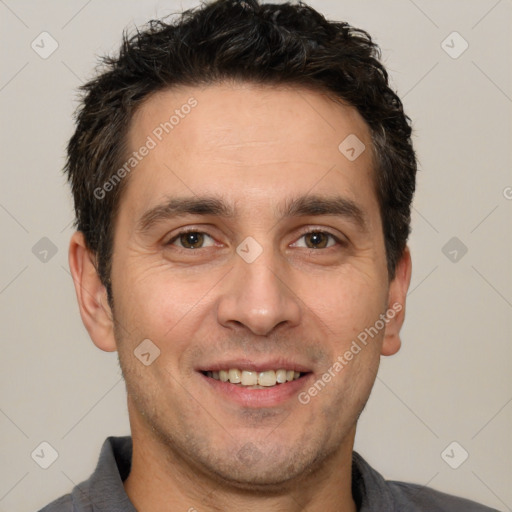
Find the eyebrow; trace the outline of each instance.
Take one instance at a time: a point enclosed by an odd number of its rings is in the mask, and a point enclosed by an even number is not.
[[[228,218],[236,218],[236,209],[219,198],[190,196],[186,197],[171,198],[164,203],[151,208],[143,214],[137,222],[136,230],[142,233],[147,231],[160,222],[187,215],[212,216]],[[313,195],[306,195],[286,201],[285,205],[277,208],[278,215],[283,218],[306,216],[336,216],[344,218],[352,222],[362,231],[367,231],[367,220],[363,209],[350,199],[339,196],[328,197]]]
[[[189,215],[196,215],[226,217],[227,218],[236,216],[234,209],[221,200],[216,198],[204,197],[182,197],[178,198],[172,198],[163,204],[155,206],[144,213],[137,222],[137,231],[144,232],[152,228],[157,223],[177,217]]]
[[[282,217],[307,216],[335,216],[342,217],[354,223],[362,231],[367,231],[367,221],[366,216],[362,208],[356,203],[350,199],[339,196],[328,197],[313,195],[309,195],[296,198],[289,201],[281,212]]]

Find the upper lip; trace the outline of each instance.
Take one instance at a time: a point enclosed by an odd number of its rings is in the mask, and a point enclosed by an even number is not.
[[[303,373],[311,372],[311,369],[304,365],[288,359],[269,359],[262,361],[256,361],[255,359],[234,359],[218,362],[210,363],[198,366],[195,370],[200,372],[209,371],[218,371],[223,370],[236,369],[248,371],[261,372],[269,370],[277,370],[279,369],[292,370]]]

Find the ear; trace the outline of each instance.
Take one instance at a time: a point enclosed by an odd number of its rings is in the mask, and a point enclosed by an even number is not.
[[[388,306],[387,315],[389,320],[386,326],[385,334],[381,351],[381,354],[386,356],[395,354],[401,347],[400,331],[405,318],[405,306],[407,293],[410,283],[411,278],[412,266],[410,251],[408,247],[406,247],[397,265],[395,275],[389,286]]]
[[[69,264],[74,284],[82,320],[91,338],[97,347],[105,351],[116,351],[116,345],[114,336],[112,312],[108,304],[106,288],[101,282],[96,269],[94,256],[87,247],[83,233],[77,230],[71,237],[69,248]]]

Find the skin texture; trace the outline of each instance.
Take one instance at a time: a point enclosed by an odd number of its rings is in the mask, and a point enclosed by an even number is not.
[[[373,180],[373,159],[369,128],[355,109],[332,100],[318,92],[288,87],[272,87],[243,83],[225,83],[203,87],[182,87],[160,92],[147,99],[132,120],[128,140],[130,150],[136,150],[168,115],[194,97],[198,103],[142,160],[128,178],[116,220],[112,272],[114,312],[110,308],[81,233],[75,233],[70,243],[70,263],[83,321],[95,345],[106,351],[117,350],[125,378],[134,448],[132,470],[124,486],[138,511],[167,510],[266,510],[355,511],[351,491],[351,459],[356,423],[373,385],[381,355],[392,355],[398,350],[411,271],[410,253],[406,249],[391,283],[388,278],[381,221]],[[306,405],[297,400],[297,394],[269,407],[243,406],[215,390],[196,369],[236,359],[257,363],[279,358],[303,365],[311,372],[300,391],[307,390],[347,351],[360,332],[369,327],[395,303],[403,309]],[[176,197],[216,197],[234,210],[232,216],[190,214],[162,220],[146,230],[138,229],[141,217],[151,208]],[[280,215],[289,202],[301,196],[323,198],[340,196],[356,204],[365,218],[364,230],[350,215]],[[152,365],[144,366],[133,354],[143,339],[150,339],[162,351]],[[358,158],[350,162],[337,147],[349,134],[355,134],[367,147]],[[175,237],[184,227],[206,234],[202,248],[183,248]],[[263,252],[249,264],[235,250],[248,235],[257,241]],[[341,241],[328,237],[325,248],[311,248],[311,232],[326,231]]]

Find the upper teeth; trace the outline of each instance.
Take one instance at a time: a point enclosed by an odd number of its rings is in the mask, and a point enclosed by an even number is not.
[[[257,385],[267,387],[293,380],[300,378],[300,373],[293,370],[287,370],[283,369],[275,370],[269,370],[261,372],[241,370],[232,368],[228,370],[213,371],[213,372],[208,371],[206,375],[217,380],[224,382],[228,381],[234,384],[240,384],[244,386],[253,386]]]

